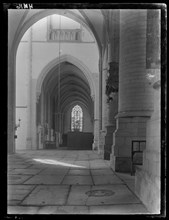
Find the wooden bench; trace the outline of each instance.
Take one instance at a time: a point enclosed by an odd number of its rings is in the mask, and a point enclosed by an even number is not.
[[[143,150],[145,149],[146,145],[146,141],[144,140],[132,140],[131,158],[131,175],[133,175],[134,171],[134,166],[137,165],[142,165],[143,163]]]

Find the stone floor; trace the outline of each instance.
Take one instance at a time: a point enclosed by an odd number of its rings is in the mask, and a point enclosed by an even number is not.
[[[41,150],[37,151],[19,151],[14,155],[8,155],[8,214],[147,214],[149,213],[134,193],[134,177],[129,174],[116,173],[110,168],[109,161],[105,161],[96,153],[92,151],[83,151],[67,150],[63,151],[59,150]]]

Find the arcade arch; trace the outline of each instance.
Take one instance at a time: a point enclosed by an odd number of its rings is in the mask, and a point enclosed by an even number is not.
[[[62,62],[62,63],[65,62],[70,63],[75,66],[79,68],[84,74],[85,81],[89,84],[89,90],[88,89],[87,90],[86,85],[78,89],[81,89],[81,92],[79,101],[83,102],[84,105],[89,107],[88,108],[90,113],[94,118],[94,112],[96,113],[96,86],[91,76],[92,74],[88,67],[78,59],[74,57],[69,54],[65,54],[61,56],[59,57],[61,58],[56,58],[54,59],[45,66],[41,72],[40,77],[38,77],[36,89],[36,101],[37,103],[35,107],[34,105],[34,110],[39,109],[38,102],[42,87],[43,81],[46,76],[46,75],[51,68],[57,65]],[[64,12],[66,11],[59,10],[61,11],[56,10],[52,11],[39,12],[36,16],[36,20],[35,17],[30,19],[28,23],[28,19],[24,26],[22,30],[21,29],[19,34],[19,32],[20,26],[15,36],[15,38],[16,42],[13,48],[12,47],[13,51],[17,50],[18,38],[19,40],[22,35],[23,37],[22,32],[25,28],[25,32],[26,31],[25,27],[30,27],[33,21],[34,21],[35,24],[37,18],[41,18],[52,14],[56,14],[57,11],[59,13],[58,14],[70,17],[79,22],[83,25],[91,32],[90,28],[86,26],[87,24],[83,21],[79,17],[75,19],[76,16],[72,12],[68,13],[65,15]],[[88,91],[90,90],[90,94],[89,95],[87,99],[84,95],[83,96],[85,90]],[[33,119],[37,122],[39,119],[37,118],[42,118],[42,116],[38,117],[36,113],[36,115]],[[69,105],[67,98],[64,101],[64,105]],[[55,91],[56,93],[57,86],[54,88],[53,86],[53,92]],[[36,131],[35,124],[34,122],[34,126],[33,133]],[[34,138],[34,146],[36,142],[36,138]],[[77,94],[76,92],[72,93],[76,96]],[[95,37],[97,43],[98,40],[97,37]],[[93,104],[86,104],[90,102]],[[64,110],[64,107],[62,107],[62,110]],[[30,130],[31,128],[31,124],[29,129]],[[66,94],[68,92],[65,92],[65,96]],[[85,98],[86,100],[84,104],[84,102]],[[95,110],[92,110],[93,107]],[[92,36],[94,36],[93,34],[92,32]],[[66,88],[66,84],[65,82],[65,86]],[[77,86],[76,84],[76,88],[77,90]],[[64,89],[64,85],[62,88]],[[94,100],[94,104],[92,103]],[[46,111],[45,108],[44,111]],[[30,148],[30,146],[27,147]],[[16,38],[17,35],[17,40]],[[98,52],[99,54],[99,49]],[[68,98],[68,93],[67,96]],[[38,133],[38,128],[37,131]]]
[[[56,65],[56,61],[55,66],[51,65],[51,69],[50,67],[44,69],[48,69],[48,72],[42,72],[39,77],[36,89],[36,92],[38,92],[37,106],[37,110],[38,114],[42,114],[38,118],[37,122],[37,126],[41,126],[42,132],[38,134],[44,137],[38,137],[38,141],[43,139],[43,143],[38,143],[39,148],[45,148],[46,140],[47,142],[55,140],[50,136],[44,136],[43,129],[47,129],[49,134],[53,133],[60,136],[56,139],[60,142],[56,145],[58,146],[62,144],[62,136],[66,136],[68,132],[71,132],[71,128],[70,123],[71,119],[70,110],[75,103],[83,106],[84,114],[84,132],[90,131],[92,138],[94,131],[93,133],[94,112],[96,112],[94,108],[97,104],[93,102],[91,95],[91,91],[95,92],[93,86],[91,89],[91,81],[89,85],[85,72],[84,72],[72,63],[68,62],[68,55],[66,61],[67,62],[62,62]],[[62,66],[61,67],[60,78],[60,105],[58,108],[58,76],[59,72],[58,65]],[[76,137],[78,139],[78,133]],[[91,75],[87,75],[88,77]]]

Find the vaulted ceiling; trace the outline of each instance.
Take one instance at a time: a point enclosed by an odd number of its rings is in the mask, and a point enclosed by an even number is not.
[[[27,10],[21,9],[23,10],[7,10],[10,12],[8,13],[9,19],[8,18],[9,25],[9,42],[8,40],[9,46],[9,50],[13,44],[17,47],[23,35],[28,28],[36,22],[41,19],[49,15],[54,14],[61,14],[68,17],[73,19],[85,26],[91,31],[95,38],[99,47],[101,48],[101,46],[104,42],[104,36],[102,35],[105,35],[104,30],[104,21],[105,23],[103,10],[97,9],[44,9],[39,9]]]
[[[9,15],[8,24],[9,28],[8,39],[8,49],[13,51],[17,51],[17,48],[22,37],[29,27],[39,20],[47,16],[54,14],[60,14],[68,17],[80,23],[86,27],[92,34],[95,38],[101,55],[101,48],[104,42],[104,28],[105,16],[103,10],[97,9],[39,9],[27,10],[21,9],[23,10],[9,10],[8,17]],[[92,113],[93,102],[90,96],[91,94],[89,85],[82,71],[75,66],[68,63],[62,63],[60,66],[60,107],[62,111],[74,101],[78,101],[84,104],[89,110]],[[58,102],[58,66],[50,70],[44,81],[43,86],[46,96],[47,96],[56,103]]]
[[[51,102],[51,103],[55,103],[55,108],[57,112],[58,110],[58,106],[59,104],[60,111],[63,112],[74,102],[81,102],[89,111],[92,115],[93,109],[93,102],[90,95],[91,93],[89,85],[87,80],[84,74],[79,68],[72,64],[68,62],[61,62],[63,63],[59,64],[49,71],[43,82],[43,86],[42,86],[46,99],[50,98]]]

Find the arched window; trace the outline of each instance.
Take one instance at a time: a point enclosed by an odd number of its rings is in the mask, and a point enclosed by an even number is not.
[[[71,117],[71,131],[82,131],[82,125],[83,117],[83,113],[82,108],[78,105],[77,105],[72,108]]]

